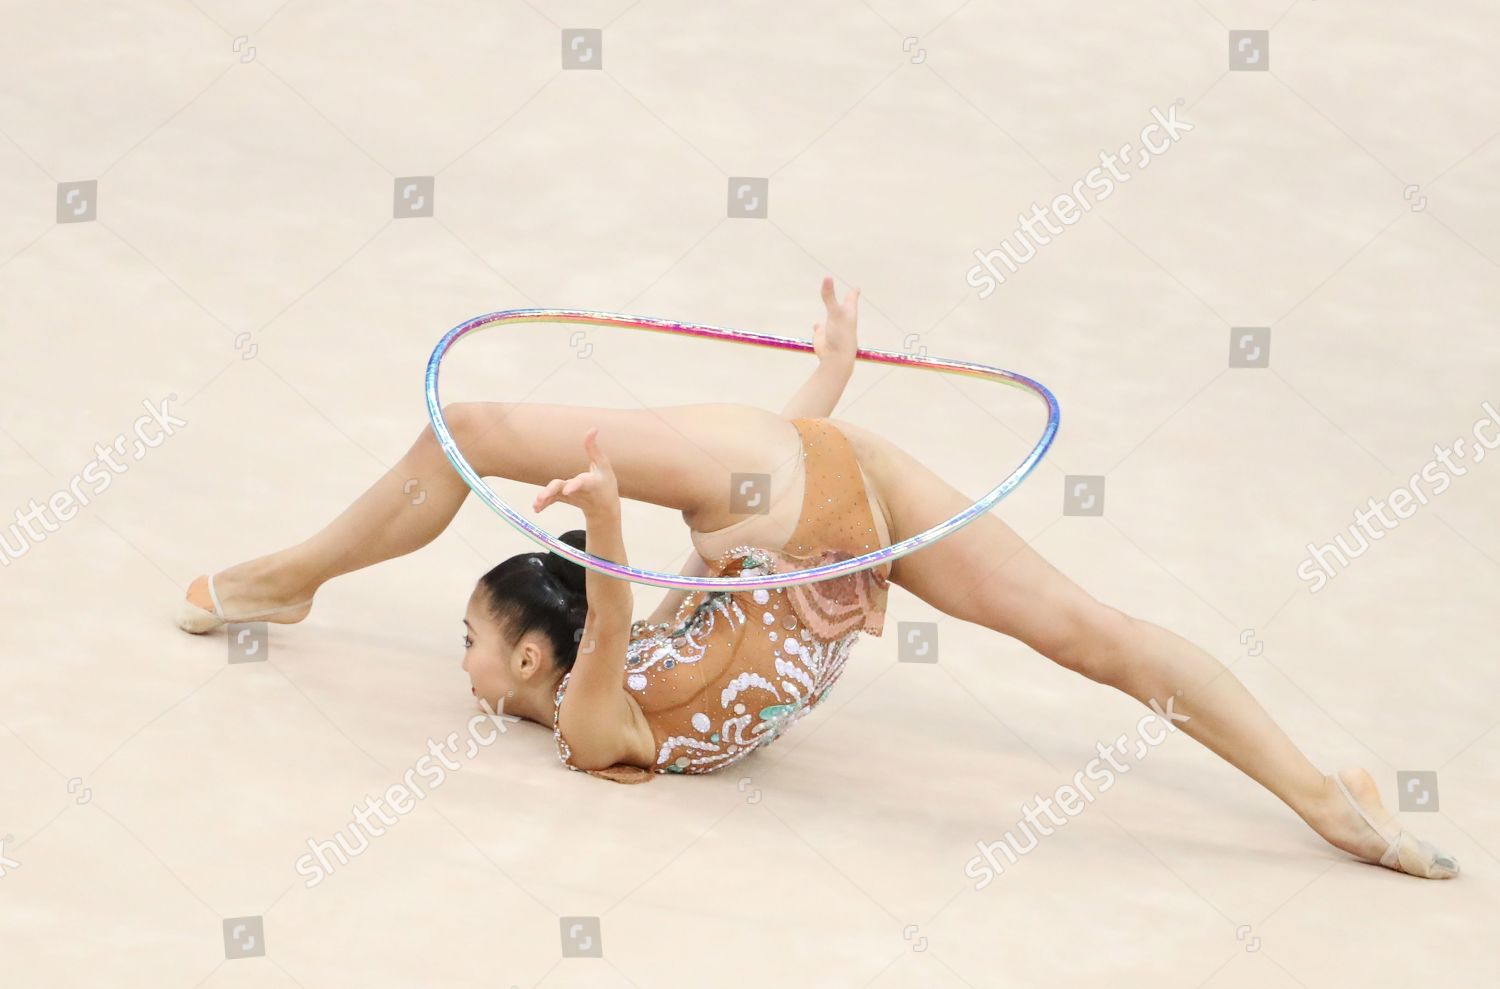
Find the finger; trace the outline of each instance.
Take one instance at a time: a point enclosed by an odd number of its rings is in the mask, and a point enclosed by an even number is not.
[[[834,290],[834,285],[832,277],[825,277],[822,283],[821,290],[821,295],[826,307],[831,312],[836,308],[837,302]]]
[[[608,458],[601,449],[597,439],[598,427],[593,427],[585,438],[585,448],[593,464],[602,471],[608,472],[612,469]]]
[[[598,427],[594,426],[588,431],[584,438],[584,443],[585,449],[591,458],[597,461],[601,459],[603,455],[598,443]]]
[[[538,495],[534,502],[534,511],[539,511],[552,501],[554,495],[556,490],[563,482],[559,479],[551,481]]]

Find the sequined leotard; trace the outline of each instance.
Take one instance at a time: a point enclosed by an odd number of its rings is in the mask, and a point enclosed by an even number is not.
[[[555,694],[553,726],[559,757],[567,767],[619,782],[647,782],[657,773],[707,773],[733,764],[779,736],[823,699],[840,676],[858,634],[883,635],[890,563],[885,564],[829,580],[783,588],[715,592],[693,591],[682,600],[672,621],[651,625],[639,620],[632,625],[625,667],[625,686],[648,719],[657,754],[651,769],[621,763],[603,770],[582,770],[570,762],[571,752],[558,727],[561,704],[571,673],[564,675]],[[826,419],[794,419],[802,441],[805,482],[801,520],[782,550],[744,545],[725,551],[710,568],[713,576],[792,571],[860,555],[882,546],[856,457],[847,437]]]

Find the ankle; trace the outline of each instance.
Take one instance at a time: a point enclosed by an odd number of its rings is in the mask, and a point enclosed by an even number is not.
[[[1292,807],[1318,833],[1326,836],[1333,832],[1347,830],[1351,825],[1351,815],[1357,815],[1335,779],[1339,771],[1335,771],[1305,785]],[[1350,773],[1344,782],[1361,805],[1365,802],[1363,781],[1357,778],[1357,773]],[[1378,805],[1379,800],[1376,794],[1373,802]]]
[[[1341,816],[1347,812],[1347,804],[1330,775],[1323,775],[1314,783],[1307,784],[1300,790],[1294,802],[1289,801],[1295,810],[1308,824],[1321,833],[1340,820]]]
[[[252,590],[259,596],[290,603],[311,599],[323,582],[301,571],[281,554],[272,555],[251,560],[226,569],[216,580],[230,589]]]
[[[1383,803],[1373,777],[1362,767],[1350,767],[1325,776],[1326,793],[1316,807],[1315,815],[1307,821],[1323,836],[1346,850],[1355,851],[1347,842],[1352,841],[1372,848],[1387,839],[1386,829],[1393,827],[1393,816]],[[1337,840],[1341,835],[1346,841]]]

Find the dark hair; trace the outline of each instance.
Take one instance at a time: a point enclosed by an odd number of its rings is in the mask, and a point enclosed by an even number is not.
[[[587,615],[586,568],[551,551],[525,553],[510,557],[486,573],[479,581],[488,595],[491,614],[501,622],[513,644],[531,630],[540,630],[551,644],[557,664],[563,671],[571,670],[576,659],[583,626]],[[586,549],[586,530],[576,529],[562,534],[559,540],[581,550]]]

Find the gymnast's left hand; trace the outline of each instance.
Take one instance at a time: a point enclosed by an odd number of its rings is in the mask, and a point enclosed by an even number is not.
[[[615,474],[608,459],[600,448],[597,441],[598,427],[592,427],[584,438],[584,447],[590,461],[589,469],[569,479],[554,479],[540,492],[534,502],[534,511],[539,512],[551,504],[560,501],[574,506],[582,510],[586,518],[619,516],[620,502]]]

